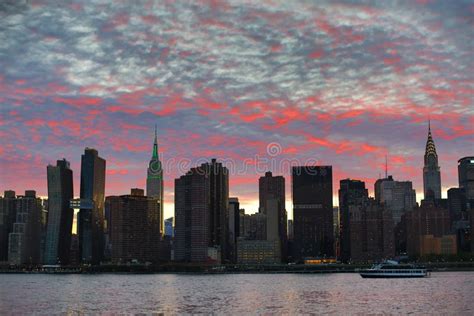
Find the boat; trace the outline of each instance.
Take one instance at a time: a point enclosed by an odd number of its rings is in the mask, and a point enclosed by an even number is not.
[[[420,278],[428,276],[428,273],[426,268],[418,266],[411,264],[401,264],[395,261],[388,260],[382,263],[377,264],[373,266],[369,269],[361,270],[360,274],[362,278]]]

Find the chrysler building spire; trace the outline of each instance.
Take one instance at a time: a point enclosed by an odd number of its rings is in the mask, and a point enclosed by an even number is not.
[[[438,156],[436,151],[436,147],[432,135],[431,130],[430,121],[428,121],[428,133],[426,145],[425,149],[424,162],[423,174],[424,194],[424,199],[441,199],[441,184],[440,169],[438,163]]]

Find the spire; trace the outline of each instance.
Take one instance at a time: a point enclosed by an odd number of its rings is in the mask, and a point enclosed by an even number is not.
[[[438,156],[437,155],[435,144],[432,137],[430,123],[430,119],[428,122],[428,134],[425,151],[425,164],[427,163],[427,159],[429,156],[433,156],[437,159]]]
[[[153,149],[152,160],[154,159],[158,159],[158,151],[157,134],[157,127],[155,123],[155,127],[154,144]]]

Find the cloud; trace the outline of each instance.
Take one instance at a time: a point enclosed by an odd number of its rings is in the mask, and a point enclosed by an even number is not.
[[[290,2],[200,1],[165,1],[158,4],[152,1],[106,3],[92,0],[70,5],[42,0],[28,3],[7,1],[0,4],[0,153],[0,189],[24,190],[26,184],[18,174],[28,176],[40,194],[46,195],[45,166],[64,156],[73,162],[76,180],[79,173],[80,155],[86,146],[97,147],[101,155],[110,161],[107,188],[107,194],[125,194],[130,186],[143,185],[153,139],[153,126],[157,124],[161,151],[167,159],[188,159],[193,164],[201,158],[231,158],[239,161],[265,154],[267,143],[277,142],[283,147],[279,159],[315,159],[335,166],[335,189],[340,176],[347,176],[374,181],[383,167],[386,153],[395,178],[413,180],[417,191],[422,191],[421,170],[427,122],[430,117],[440,160],[444,187],[457,185],[456,174],[451,173],[458,157],[472,154],[474,115],[474,64],[472,60],[472,6],[468,1],[368,2],[364,1]],[[260,176],[253,168],[231,181],[232,193],[248,201],[256,201],[257,187],[249,185]],[[174,165],[165,176],[167,196],[173,196],[172,180],[182,171]]]

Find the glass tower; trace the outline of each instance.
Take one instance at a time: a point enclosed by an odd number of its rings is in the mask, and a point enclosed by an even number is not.
[[[73,209],[70,206],[70,200],[73,199],[73,173],[70,168],[70,164],[66,159],[58,160],[56,166],[49,165],[47,168],[48,196],[48,220],[46,236],[45,254],[44,258],[45,264],[68,264],[71,242],[71,235],[74,213]]]

